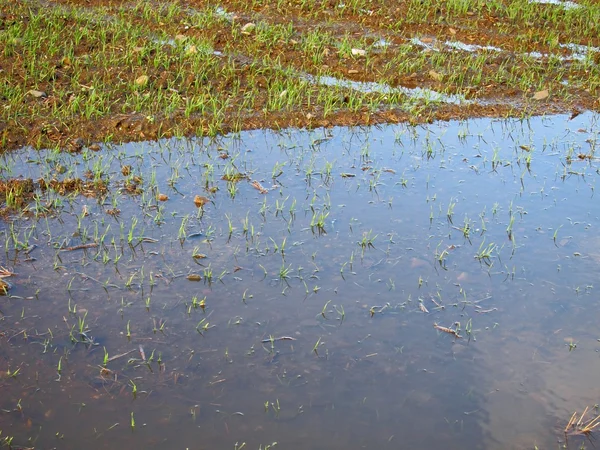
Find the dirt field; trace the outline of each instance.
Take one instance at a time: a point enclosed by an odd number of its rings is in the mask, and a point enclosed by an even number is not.
[[[97,142],[146,140],[175,135],[209,135],[254,128],[309,127],[407,121],[418,123],[432,120],[488,116],[500,117],[565,112],[576,115],[584,109],[599,109],[600,7],[590,2],[545,4],[523,1],[492,1],[458,0],[443,2],[409,0],[396,2],[358,0],[351,2],[282,1],[209,3],[195,0],[170,2],[87,0],[41,1],[2,1],[0,20],[0,132],[2,149],[12,149],[24,146],[59,147],[74,151]]]

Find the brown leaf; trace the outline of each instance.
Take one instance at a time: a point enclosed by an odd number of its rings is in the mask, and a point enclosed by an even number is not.
[[[435,70],[430,70],[428,73],[430,77],[431,78],[436,81],[440,81],[442,80],[442,76],[441,74],[434,71]]]
[[[207,197],[199,196],[201,195],[196,195],[194,198],[194,204],[199,208],[203,207],[206,204],[210,202],[210,201]]]
[[[534,94],[532,98],[535,100],[543,100],[549,97],[549,92],[546,88],[545,90],[539,91]]]

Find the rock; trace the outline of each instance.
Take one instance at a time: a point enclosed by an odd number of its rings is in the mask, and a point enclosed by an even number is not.
[[[200,275],[196,274],[189,274],[186,278],[190,281],[200,281],[202,279]]]
[[[366,55],[366,51],[364,49],[352,48],[351,50],[351,54],[354,56],[364,56]]]
[[[30,90],[26,93],[29,95],[30,95],[35,98],[47,98],[47,94],[43,91],[35,90]]]
[[[546,88],[546,90],[539,91],[534,94],[532,98],[535,100],[543,100],[548,98],[549,96],[549,92]]]
[[[354,69],[349,69],[348,72],[348,74],[358,74],[359,72],[358,70]]]
[[[166,194],[160,193],[157,197],[158,200],[162,202],[164,202],[168,200],[169,198]]]
[[[198,53],[197,47],[195,45],[191,45],[185,50],[186,55],[194,55]]]
[[[255,23],[249,22],[242,26],[241,31],[244,34],[249,34],[253,32],[256,27]]]
[[[210,202],[210,201],[207,197],[199,196],[201,195],[196,195],[194,198],[194,204],[199,208],[203,207],[206,204]]]
[[[149,79],[150,78],[146,75],[142,75],[137,78],[136,77],[135,84],[138,86],[144,86],[148,83]]]
[[[89,148],[90,150],[95,152],[100,151],[101,148],[99,144],[93,144],[89,146]]]

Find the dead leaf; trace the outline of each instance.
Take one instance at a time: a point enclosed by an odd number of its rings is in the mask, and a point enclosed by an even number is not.
[[[46,98],[47,96],[47,94],[45,92],[37,90],[30,90],[26,93],[36,98]]]
[[[430,77],[431,78],[436,81],[441,81],[442,79],[442,75],[433,70],[430,70],[428,73]]]
[[[254,23],[250,22],[248,23],[246,23],[243,27],[242,25],[241,32],[244,34],[249,34],[254,30],[256,26]]]
[[[534,94],[532,98],[535,100],[543,100],[549,97],[549,92],[546,88],[545,90],[539,91]]]
[[[210,202],[210,201],[207,197],[199,196],[201,195],[196,195],[194,198],[194,203],[198,208],[202,207],[206,204]]]

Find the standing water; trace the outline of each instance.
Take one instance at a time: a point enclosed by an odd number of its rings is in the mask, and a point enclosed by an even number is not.
[[[1,225],[6,296],[0,298],[0,438],[5,446],[42,448],[305,449],[522,449],[591,446],[600,399],[597,275],[600,265],[599,209],[595,191],[599,165],[595,153],[599,130],[598,115],[586,113],[570,121],[567,116],[510,120],[474,120],[426,125],[245,132],[213,139],[174,139],[103,147],[74,154],[26,149],[2,155],[0,164],[4,190],[7,217]]]

